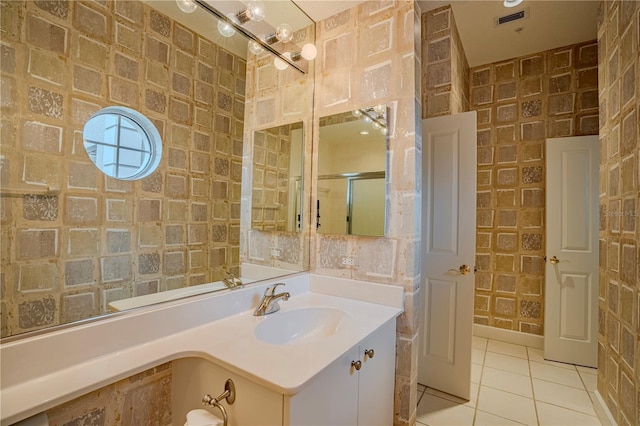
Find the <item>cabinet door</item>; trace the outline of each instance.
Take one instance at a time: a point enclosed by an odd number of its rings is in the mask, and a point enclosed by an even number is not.
[[[299,393],[289,398],[285,397],[285,425],[300,426],[314,425],[323,426],[337,426],[348,425],[352,426],[357,424],[358,394],[358,371],[351,367],[351,362],[360,359],[358,349],[354,348],[335,361],[322,371]]]
[[[359,376],[358,425],[362,426],[393,425],[394,390],[395,374],[396,320],[395,318],[388,322],[363,342],[360,346],[360,358],[362,365]],[[365,354],[366,350],[373,350],[373,358]]]

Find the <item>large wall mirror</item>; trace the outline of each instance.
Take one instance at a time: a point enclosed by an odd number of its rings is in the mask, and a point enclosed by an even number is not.
[[[384,236],[386,204],[385,200],[387,152],[388,109],[386,105],[378,105],[320,118],[318,158],[316,220],[317,232],[329,234],[345,234],[369,236]]]
[[[1,13],[19,20],[14,28],[26,28],[28,18],[64,37],[3,31],[2,81],[12,83],[2,104],[2,145],[0,187],[1,256],[0,261],[0,329],[3,339],[151,304],[228,288],[309,269],[309,203],[301,195],[310,193],[301,162],[311,161],[309,153],[304,154],[305,124],[311,122],[314,65],[308,52],[314,50],[315,24],[291,1],[263,2],[265,19],[228,26],[235,19],[219,18],[247,10],[247,1],[146,0],[105,2],[4,2]],[[150,133],[162,146],[148,148],[140,145],[142,133]],[[115,119],[133,117],[133,121],[108,121],[99,111],[117,112]],[[287,23],[286,39],[275,36],[277,26]],[[77,16],[88,16],[104,25],[89,25]],[[145,124],[132,133],[132,123],[142,116]],[[254,150],[260,159],[253,181]],[[250,193],[261,194],[261,211]],[[283,54],[289,65],[276,61],[276,54]],[[255,221],[248,220],[254,204]]]

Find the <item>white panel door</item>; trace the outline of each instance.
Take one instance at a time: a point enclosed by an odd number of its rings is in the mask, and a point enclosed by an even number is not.
[[[544,354],[546,359],[593,367],[597,367],[598,253],[598,188],[599,146],[598,135],[554,139],[546,139],[546,239],[545,308]]]
[[[476,204],[476,112],[470,112],[423,120],[422,185],[422,303],[419,338],[419,370],[418,381],[422,384],[466,399],[470,399],[470,384],[474,283]]]

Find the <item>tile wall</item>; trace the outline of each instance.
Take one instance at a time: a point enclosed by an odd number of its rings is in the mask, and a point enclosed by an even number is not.
[[[422,39],[422,97],[423,111],[422,118],[427,118],[469,111],[469,67],[455,21],[451,6],[449,5],[425,12],[421,17]]]
[[[166,363],[94,391],[46,411],[50,426],[89,425],[95,426],[118,425],[171,425],[171,397],[172,363]]]
[[[640,166],[640,127],[639,123],[640,105],[640,1],[605,1],[601,3],[598,35],[600,127],[600,249],[598,376],[598,391],[619,425],[640,424],[640,293],[638,289],[640,282]]]
[[[1,257],[2,337],[104,313],[109,301],[218,280],[226,266],[239,266],[240,185],[242,170],[245,81],[246,62],[139,1],[3,1],[1,5],[1,125],[0,184],[4,191],[15,189],[13,194],[2,193],[0,208],[2,247]],[[119,181],[104,176],[93,166],[82,146],[82,126],[92,113],[109,105],[121,105],[136,109],[151,118],[163,138],[164,154],[158,170],[141,181]],[[49,194],[29,193],[48,187],[56,189]]]
[[[545,226],[545,138],[598,134],[598,47],[595,41],[565,47],[496,63],[475,67],[470,70],[471,109],[477,111],[478,121],[477,185],[476,288],[474,319],[476,323],[527,333],[542,335],[544,314]]]
[[[403,286],[405,290],[405,312],[398,320],[396,384],[395,393],[395,425],[414,424],[416,415],[417,363],[417,344],[420,265],[419,254],[420,189],[416,182],[421,174],[420,165],[420,68],[419,11],[412,1],[380,1],[369,2],[335,15],[317,23],[317,38],[316,81],[314,117],[322,117],[382,103],[393,105],[391,121],[395,120],[395,129],[389,136],[387,214],[387,228],[384,238],[341,236],[312,233],[312,271],[320,274],[365,280],[391,285]],[[358,264],[353,268],[342,268],[340,261],[342,256],[355,256]],[[317,150],[313,154],[313,169],[317,171]],[[313,128],[314,140],[318,141],[318,128]]]

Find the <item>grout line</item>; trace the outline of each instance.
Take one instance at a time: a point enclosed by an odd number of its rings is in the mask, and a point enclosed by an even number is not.
[[[533,378],[531,368],[531,364],[532,360],[530,358],[529,352],[527,348],[527,358],[529,370],[529,376],[532,395],[533,399],[535,416],[536,416],[536,421],[539,426],[540,424],[540,417],[538,412],[538,408],[537,404],[538,402],[536,398],[534,385],[533,384]]]

